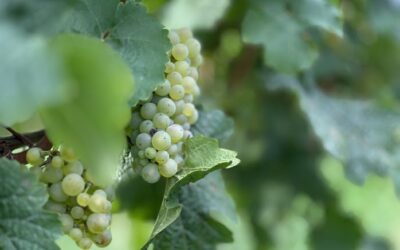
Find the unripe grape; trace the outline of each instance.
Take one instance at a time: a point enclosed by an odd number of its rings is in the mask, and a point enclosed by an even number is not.
[[[100,189],[98,189],[92,194],[95,195],[99,195],[105,198],[107,198],[107,194],[104,190]]]
[[[42,150],[40,148],[36,147],[31,147],[26,153],[26,159],[29,164],[36,165],[41,164],[43,160],[41,154]]]
[[[145,133],[150,133],[151,130],[155,128],[153,122],[150,120],[144,120],[140,125],[140,132]]]
[[[182,28],[176,31],[178,33],[180,40],[180,42],[185,42],[189,39],[193,37],[193,35],[192,31],[188,28]]]
[[[171,145],[167,152],[169,152],[167,153],[171,156],[175,156],[178,152],[178,146],[176,144],[172,144],[174,145]],[[183,133],[182,134],[183,136]]]
[[[83,237],[83,233],[82,233],[81,229],[77,228],[74,228],[70,230],[69,235],[74,241],[79,242],[82,238]]]
[[[183,142],[180,142],[176,144],[178,148],[178,152],[183,152],[184,148],[182,147],[184,146]]]
[[[167,178],[174,176],[177,173],[178,169],[177,164],[174,159],[169,159],[166,163],[160,166],[159,169],[161,175]]]
[[[93,194],[90,199],[89,202],[88,207],[89,205],[90,210],[96,213],[103,213],[107,212],[108,206],[106,197],[103,196],[98,194]]]
[[[95,244],[100,247],[105,247],[109,245],[111,243],[112,239],[112,235],[110,230],[107,230],[99,234],[94,235],[93,238],[92,238]]]
[[[156,128],[161,129],[166,129],[168,126],[170,122],[170,118],[165,114],[161,113],[158,113],[154,115],[153,119],[153,123]]]
[[[140,165],[144,167],[145,166],[150,162],[146,159],[140,159],[139,162]]]
[[[76,155],[73,149],[72,148],[62,147],[60,151],[61,158],[66,161],[71,162],[76,160]]]
[[[180,84],[182,80],[182,76],[179,72],[175,71],[172,72],[167,75],[167,78],[171,85],[173,85]]]
[[[185,103],[192,103],[194,98],[193,99],[193,95],[191,94],[186,94],[183,99]]]
[[[182,79],[182,86],[184,87],[185,91],[186,94],[190,94],[193,93],[195,86],[197,85],[195,81],[192,77],[188,76],[187,76]]]
[[[174,158],[174,159],[178,166],[178,168],[183,166],[184,162],[184,160],[182,156],[180,155],[176,155]]]
[[[188,117],[188,120],[189,124],[193,124],[196,123],[199,117],[198,111],[196,110],[194,110],[194,114],[193,112],[192,116]]]
[[[196,85],[194,89],[192,94],[193,94],[194,97],[196,97],[200,95],[201,93],[201,91],[198,85]]]
[[[51,200],[48,200],[44,206],[44,209],[61,214],[66,212],[66,206],[64,204],[55,202]]]
[[[82,163],[80,161],[76,160],[77,161],[69,162],[68,164],[64,165],[62,169],[64,174],[65,175],[69,175],[67,174],[74,173],[80,175],[83,173],[83,168],[84,170]]]
[[[86,224],[90,232],[95,233],[101,233],[106,230],[110,223],[110,218],[108,215],[99,213],[92,213],[87,219]]]
[[[183,137],[184,130],[181,126],[177,124],[173,124],[167,128],[166,132],[170,135],[172,143],[176,143],[180,141]]]
[[[161,151],[157,152],[155,159],[158,164],[163,164],[167,162],[169,158],[169,156],[168,152],[164,151]]]
[[[71,214],[72,218],[77,219],[79,219],[83,217],[84,213],[84,209],[82,207],[78,206],[74,206],[71,210]]]
[[[175,103],[169,98],[163,97],[165,98],[160,99],[157,105],[157,107],[158,111],[167,115],[167,116],[171,116],[175,113],[176,109]]]
[[[144,150],[140,150],[138,153],[139,158],[144,159],[146,157],[145,154]]]
[[[193,135],[190,131],[186,130],[185,129],[183,139],[185,140],[190,138],[194,136]]]
[[[132,128],[135,129],[137,129],[139,126],[142,120],[141,116],[140,116],[139,112],[133,112],[132,115],[131,123],[130,123]]]
[[[192,66],[196,67],[200,66],[203,62],[203,57],[200,55],[195,56],[197,57],[192,58],[191,63]]]
[[[168,74],[174,71],[175,69],[175,64],[169,61],[169,63],[168,61],[165,65],[165,70],[164,72]]]
[[[62,183],[55,183],[51,185],[48,191],[51,199],[57,202],[63,202],[67,201],[68,197],[63,191],[61,184]]]
[[[144,149],[150,146],[151,144],[151,136],[149,134],[145,133],[140,133],[136,138],[136,144],[139,149]]]
[[[150,103],[146,103],[141,107],[140,112],[141,115],[144,119],[151,120],[156,113],[157,112],[157,108],[155,104],[148,102]]]
[[[184,130],[190,130],[190,124],[187,122],[182,125],[182,126]]]
[[[196,109],[194,105],[191,103],[186,103],[184,106],[182,113],[186,116],[188,117],[192,116]]]
[[[89,204],[90,196],[90,195],[86,193],[82,193],[77,196],[77,202],[80,206],[85,207]]]
[[[75,196],[79,194],[84,190],[85,184],[84,180],[83,179],[80,175],[73,173],[71,173],[64,177],[63,181],[62,182],[62,188],[65,194],[69,195],[70,196]]]
[[[199,75],[198,74],[198,70],[194,67],[190,67],[188,70],[188,76],[192,77],[194,80],[198,80]]]
[[[177,32],[170,30],[172,31],[169,31],[168,37],[171,43],[174,45],[180,42],[180,37]]]
[[[146,147],[145,154],[146,158],[150,159],[154,159],[156,155],[157,151],[153,148],[152,147],[148,147],[147,149]]]
[[[91,239],[87,238],[83,238],[78,242],[78,246],[82,249],[90,249],[93,243]]]
[[[178,124],[182,125],[186,123],[188,118],[184,115],[183,114],[179,114],[181,115],[177,115],[174,119],[174,122]]]
[[[169,81],[167,79],[163,84],[156,88],[155,93],[159,96],[167,96],[170,90],[171,86]]]
[[[200,54],[201,49],[201,45],[196,39],[190,38],[185,43],[189,50],[189,57],[193,58],[199,54]]]
[[[73,227],[74,222],[71,216],[67,214],[60,214],[59,217],[59,219],[62,225],[62,229],[64,233],[68,233]]]
[[[58,168],[54,168],[49,166],[47,166],[43,172],[41,174],[40,179],[42,182],[49,183],[55,183],[61,181],[63,177],[63,172],[62,170]]]
[[[142,177],[146,182],[151,183],[156,183],[160,178],[160,174],[159,174],[157,165],[152,163],[149,163],[143,168],[141,173]]]
[[[54,156],[51,161],[51,166],[57,168],[61,168],[64,164],[64,162],[60,156]]]
[[[182,76],[186,76],[188,74],[188,70],[190,66],[188,62],[184,61],[178,61],[176,62],[175,63],[175,71],[179,72]]]
[[[180,43],[175,45],[174,45],[171,52],[174,58],[177,60],[183,61],[184,60],[188,57],[189,53],[188,47],[184,44]]]
[[[175,110],[175,115],[178,115],[182,113],[183,109],[185,103],[184,100],[177,100],[176,102],[175,100],[176,112]]]
[[[169,94],[172,99],[175,100],[179,100],[183,98],[185,93],[185,90],[183,86],[181,85],[176,85],[172,87]]]
[[[165,150],[169,148],[171,144],[171,138],[169,134],[163,131],[159,131],[153,135],[152,140],[152,144],[155,149],[160,150]]]

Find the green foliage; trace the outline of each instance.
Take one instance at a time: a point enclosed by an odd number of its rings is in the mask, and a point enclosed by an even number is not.
[[[234,130],[234,124],[233,120],[225,115],[222,111],[218,110],[213,110],[209,111],[199,111],[199,118],[193,128],[194,135],[201,134],[210,137],[218,139],[219,141],[223,141],[229,138],[233,134]]]
[[[76,6],[67,13],[59,25],[61,31],[74,32],[92,36],[100,39],[108,43],[119,52],[132,71],[135,78],[136,87],[130,102],[133,107],[139,102],[137,101],[147,99],[155,88],[164,82],[164,66],[168,58],[166,53],[170,48],[170,44],[167,38],[167,31],[163,29],[160,23],[151,16],[147,14],[145,8],[133,0],[124,1],[112,0],[78,0]]]
[[[125,147],[125,138],[123,130],[130,118],[130,111],[128,103],[133,83],[130,71],[118,54],[113,51],[109,46],[96,39],[77,35],[60,35],[50,43],[51,50],[62,59],[64,68],[71,91],[70,100],[59,105],[49,106],[42,110],[41,114],[48,133],[53,142],[57,144],[63,144],[73,148],[78,156],[89,169],[89,174],[95,178],[100,185],[109,184],[115,175],[120,161],[120,156]]]
[[[10,249],[23,250],[27,249],[46,250],[59,249],[53,241],[58,237],[61,232],[59,222],[56,215],[43,211],[42,207],[47,200],[47,192],[45,186],[38,183],[37,178],[33,173],[29,173],[27,169],[15,161],[11,161],[0,157],[0,249]]]
[[[255,44],[262,44],[264,51],[264,60],[267,65],[279,71],[287,73],[295,73],[310,68],[318,56],[318,51],[311,35],[306,32],[310,27],[316,27],[333,33],[340,36],[342,35],[340,19],[341,13],[337,7],[327,1],[301,0],[303,1],[264,1],[254,0],[243,22],[243,38],[245,42]]]

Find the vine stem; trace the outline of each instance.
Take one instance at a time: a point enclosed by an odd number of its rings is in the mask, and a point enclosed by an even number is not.
[[[9,127],[3,127],[12,134],[12,136],[13,136],[18,140],[25,145],[30,146],[28,147],[33,147],[34,145],[30,139],[22,134],[14,130],[13,128]]]

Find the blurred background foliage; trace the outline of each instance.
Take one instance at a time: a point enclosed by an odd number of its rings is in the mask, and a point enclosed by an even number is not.
[[[198,101],[206,111],[221,107],[235,122],[234,133],[222,146],[239,151],[240,166],[223,173],[226,184],[235,201],[239,215],[236,223],[231,223],[235,242],[221,245],[217,249],[258,250],[349,249],[376,250],[400,249],[400,205],[396,191],[399,182],[400,154],[399,144],[400,130],[400,0],[377,0],[331,1],[304,0],[298,1],[248,0],[142,0],[147,8],[170,28],[190,26],[202,43],[205,60],[201,70],[202,100]],[[119,202],[113,225],[115,238],[110,249],[139,249],[147,240],[162,197],[163,183],[148,187],[138,180],[132,181],[128,176],[119,187]],[[142,189],[141,195],[133,197],[129,190]],[[59,244],[70,244],[64,237]]]

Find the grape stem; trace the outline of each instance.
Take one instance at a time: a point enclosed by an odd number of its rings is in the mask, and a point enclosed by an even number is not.
[[[9,127],[4,127],[5,129],[11,133],[14,138],[15,138],[25,145],[30,146],[28,147],[33,147],[34,144],[32,142],[29,138],[22,134],[14,130],[13,128]]]

